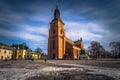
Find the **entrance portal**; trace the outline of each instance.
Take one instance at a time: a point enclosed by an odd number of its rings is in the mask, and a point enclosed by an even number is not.
[[[53,53],[53,59],[55,59],[55,53]]]

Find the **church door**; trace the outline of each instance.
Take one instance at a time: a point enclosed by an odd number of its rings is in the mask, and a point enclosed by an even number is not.
[[[53,59],[55,59],[55,53],[53,53]]]

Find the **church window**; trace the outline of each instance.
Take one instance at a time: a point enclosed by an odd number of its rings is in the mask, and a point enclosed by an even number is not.
[[[53,23],[53,28],[55,25],[55,23]]]
[[[55,40],[53,40],[53,49],[55,49]]]
[[[53,30],[53,34],[55,34],[55,30]]]
[[[61,29],[61,33],[62,35],[62,31]]]

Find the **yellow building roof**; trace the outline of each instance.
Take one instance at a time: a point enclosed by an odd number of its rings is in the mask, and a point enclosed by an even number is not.
[[[5,49],[12,50],[13,48],[7,45],[0,43],[0,49]]]

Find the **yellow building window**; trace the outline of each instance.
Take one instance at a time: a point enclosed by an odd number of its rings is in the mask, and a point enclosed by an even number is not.
[[[11,54],[10,50],[9,53],[10,54]]]
[[[6,53],[6,50],[3,52]]]

